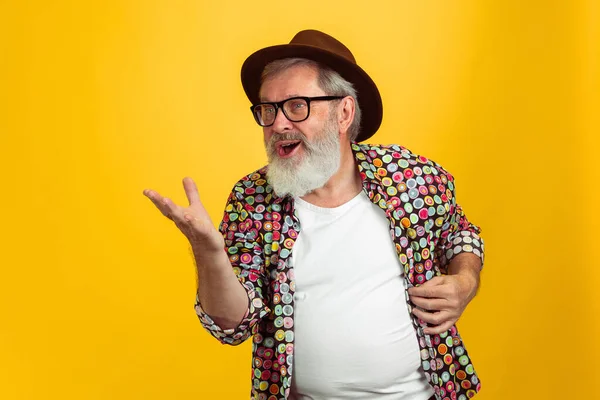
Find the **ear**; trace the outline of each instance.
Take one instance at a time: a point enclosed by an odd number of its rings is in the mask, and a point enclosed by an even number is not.
[[[354,118],[355,108],[355,100],[352,96],[347,96],[342,99],[338,107],[337,112],[337,119],[339,126],[339,130],[341,135],[346,135],[347,137],[348,130]]]

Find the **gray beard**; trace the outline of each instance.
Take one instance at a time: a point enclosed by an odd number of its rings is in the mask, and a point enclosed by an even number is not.
[[[339,132],[335,120],[330,118],[318,136],[310,143],[301,132],[294,132],[272,135],[270,143],[265,143],[269,163],[267,169],[267,179],[277,196],[283,197],[287,195],[300,197],[324,186],[327,182],[339,169],[341,160]],[[299,161],[296,156],[289,159],[281,159],[276,153],[275,140],[301,140],[300,146],[304,146],[304,153]]]

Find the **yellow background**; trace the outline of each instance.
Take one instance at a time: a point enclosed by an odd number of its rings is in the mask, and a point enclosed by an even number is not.
[[[339,1],[252,2],[107,0],[103,1],[0,1],[0,186],[1,190],[0,315],[0,399],[248,399],[250,380],[250,342],[238,347],[223,346],[203,331],[194,313],[195,270],[185,238],[141,193],[151,187],[181,203],[186,199],[180,181],[187,174],[195,179],[215,224],[219,222],[225,200],[236,179],[265,164],[261,132],[253,121],[238,77],[241,64],[251,52],[267,45],[286,43],[299,29],[319,28],[342,40],[379,85],[384,101],[384,123],[372,143],[399,143],[444,165],[457,179],[457,198],[470,220],[482,227],[488,254],[480,292],[458,324],[483,384],[479,400],[598,398],[600,319],[598,241],[599,212],[597,147],[600,130],[600,7],[597,1]]]

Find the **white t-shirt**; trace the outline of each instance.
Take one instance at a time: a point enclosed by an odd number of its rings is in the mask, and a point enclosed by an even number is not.
[[[292,369],[291,399],[306,400],[364,399],[426,400],[435,393],[428,383],[421,367],[419,346],[407,307],[403,272],[391,237],[389,223],[383,210],[369,200],[363,191],[354,198],[337,208],[323,208],[315,206],[299,198],[295,198],[296,212],[302,228],[293,248],[293,268],[296,285],[294,313],[294,359]]]

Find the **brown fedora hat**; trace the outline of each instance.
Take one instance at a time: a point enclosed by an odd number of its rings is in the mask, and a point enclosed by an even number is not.
[[[310,59],[327,66],[337,72],[345,79],[354,85],[357,92],[358,100],[362,113],[361,129],[356,141],[362,141],[371,137],[377,130],[381,124],[383,111],[381,97],[376,85],[366,72],[356,64],[355,58],[347,47],[334,38],[322,32],[315,30],[303,30],[295,35],[289,44],[272,46],[257,51],[248,57],[242,66],[241,77],[243,87],[248,98],[253,104],[259,102],[259,92],[261,84],[261,75],[265,66],[274,60],[293,57]]]

